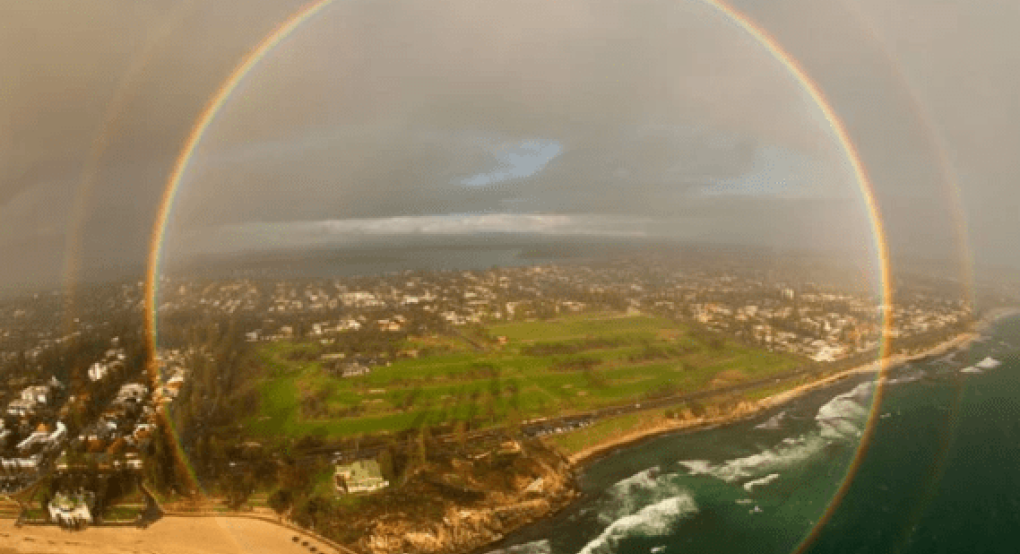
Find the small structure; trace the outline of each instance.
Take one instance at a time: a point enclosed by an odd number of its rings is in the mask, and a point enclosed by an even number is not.
[[[103,380],[109,372],[109,368],[105,363],[97,362],[92,364],[88,370],[88,376],[90,381],[94,382]]]
[[[376,491],[386,487],[390,484],[382,475],[379,463],[373,459],[368,460],[359,460],[347,465],[337,465],[334,477],[336,488],[342,494],[351,494]]]
[[[37,385],[28,387],[22,390],[21,397],[23,399],[38,404],[48,404],[50,399],[50,387],[47,385]]]
[[[7,409],[7,414],[13,417],[22,417],[27,416],[35,412],[36,404],[34,401],[21,398],[17,398],[10,402]]]
[[[93,522],[89,499],[85,493],[71,494],[57,493],[47,506],[52,521],[65,528],[72,529],[81,529]]]
[[[343,378],[348,378],[361,376],[369,374],[371,372],[371,368],[366,365],[356,362],[351,363],[339,364],[334,373]]]

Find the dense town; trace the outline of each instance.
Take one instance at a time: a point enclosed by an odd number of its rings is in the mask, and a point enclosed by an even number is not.
[[[161,328],[152,371],[147,372],[141,327],[142,283],[111,285],[83,292],[73,306],[62,291],[10,301],[0,308],[3,417],[0,421],[0,492],[13,493],[31,486],[44,476],[56,476],[60,484],[48,506],[52,521],[92,523],[104,504],[92,490],[97,476],[145,479],[159,469],[148,468],[163,419],[187,381],[194,360],[208,355],[189,342],[185,321],[230,322],[250,344],[299,338],[334,346],[329,370],[338,378],[358,376],[409,352],[399,350],[397,337],[461,333],[461,329],[493,322],[551,318],[568,313],[614,310],[656,314],[704,328],[768,350],[788,353],[821,365],[876,351],[883,316],[891,317],[893,338],[921,337],[939,331],[964,329],[974,317],[966,301],[950,290],[922,282],[898,287],[895,306],[888,307],[865,285],[805,278],[808,272],[790,269],[783,272],[733,264],[705,264],[693,270],[655,260],[623,260],[586,264],[576,263],[463,271],[409,271],[369,277],[295,280],[224,279],[204,281],[162,277],[156,309]],[[336,465],[336,492],[368,492],[388,486],[375,460]],[[371,329],[371,342],[344,340]]]

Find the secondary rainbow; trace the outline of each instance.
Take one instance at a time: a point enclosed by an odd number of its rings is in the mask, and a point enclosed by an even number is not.
[[[81,257],[81,244],[89,201],[98,180],[102,160],[139,83],[144,71],[154,59],[158,46],[175,31],[194,8],[197,0],[187,0],[176,5],[160,27],[148,37],[142,49],[132,57],[127,69],[123,72],[105,109],[98,130],[92,140],[80,172],[69,219],[71,223],[70,231],[65,236],[63,281],[67,304],[64,313],[63,329],[65,334],[74,332],[75,307],[79,265]]]
[[[845,494],[858,468],[874,432],[887,374],[890,342],[892,293],[891,267],[884,226],[871,181],[847,130],[821,89],[809,76],[797,60],[767,32],[738,10],[717,0],[699,0],[737,26],[754,40],[785,68],[818,107],[849,163],[866,205],[871,224],[876,254],[880,267],[883,310],[880,350],[880,369],[871,409],[857,453],[838,492],[822,517],[797,550],[802,551],[811,544]],[[205,133],[238,86],[262,59],[300,26],[336,0],[319,0],[305,5],[280,24],[246,55],[217,90],[197,119],[178,156],[166,184],[152,233],[145,286],[146,328],[150,356],[156,352],[157,323],[157,295],[162,246],[166,231],[166,226],[176,193],[192,158]],[[150,370],[155,371],[155,363],[150,363]]]
[[[881,326],[882,332],[879,353],[879,371],[871,406],[858,448],[836,493],[812,529],[794,551],[798,554],[805,551],[815,542],[846,494],[863,460],[876,428],[888,373],[892,323],[891,315],[893,302],[891,263],[883,220],[875,197],[874,188],[858,152],[844,125],[820,87],[807,73],[800,64],[775,38],[745,15],[734,8],[716,0],[700,0],[712,7],[748,34],[784,66],[818,107],[849,162],[865,202],[871,224],[876,254],[879,262],[883,305]]]

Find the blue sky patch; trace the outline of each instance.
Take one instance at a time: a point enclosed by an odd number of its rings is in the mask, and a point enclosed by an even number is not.
[[[831,187],[833,177],[825,165],[797,151],[777,146],[768,146],[756,150],[754,168],[740,177],[721,180],[712,185],[701,188],[702,195],[722,195],[781,196],[824,196]]]
[[[562,146],[558,141],[545,139],[527,139],[516,142],[505,142],[494,147],[490,150],[496,160],[496,166],[488,171],[475,174],[462,180],[461,184],[474,187],[486,186],[503,181],[528,177],[541,171],[548,163],[562,152]]]

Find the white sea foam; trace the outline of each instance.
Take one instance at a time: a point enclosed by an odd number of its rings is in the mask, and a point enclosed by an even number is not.
[[[887,384],[896,384],[907,383],[917,381],[923,378],[925,374],[922,372],[915,372],[908,374],[904,374],[892,379],[887,380]]]
[[[974,366],[969,366],[960,370],[961,373],[968,373],[979,374],[984,372],[980,369]]]
[[[782,426],[787,412],[782,411],[771,418],[755,427],[755,429],[766,430],[779,430]]]
[[[815,419],[819,425],[821,434],[824,438],[832,440],[839,440],[859,437],[861,431],[860,426],[866,417],[868,412],[866,406],[870,401],[874,388],[873,383],[867,382],[859,385],[849,392],[839,395],[820,407]]]
[[[653,488],[656,484],[656,479],[652,476],[657,474],[660,469],[656,466],[640,472],[639,472],[616,483],[607,490],[610,494],[616,496],[622,496],[631,492],[635,489],[648,489]]]
[[[543,540],[535,541],[492,551],[487,554],[551,554],[552,550],[550,540],[544,539]]]
[[[946,363],[951,363],[955,361],[955,357],[957,356],[957,352],[951,352],[951,353],[936,359],[935,362]]]
[[[731,483],[744,479],[757,477],[795,466],[812,457],[824,449],[827,443],[817,432],[812,432],[780,445],[749,456],[729,460],[715,465],[699,460],[693,460],[680,462],[693,474],[707,474]]]
[[[976,367],[983,369],[993,369],[1001,365],[1002,362],[993,358],[989,356],[980,361],[975,364]]]
[[[616,483],[607,490],[608,494],[606,501],[599,508],[598,519],[604,524],[608,524],[622,517],[635,512],[644,506],[686,493],[679,480],[675,474],[662,474],[657,466],[631,476]]]
[[[831,443],[857,439],[868,414],[868,406],[875,386],[869,382],[859,385],[849,392],[836,396],[819,408],[815,418],[818,429],[796,437],[787,437],[777,445],[755,454],[715,464],[704,460],[688,460],[679,462],[693,475],[704,474],[732,483],[747,479],[758,479],[796,466],[819,454]]]
[[[776,473],[772,473],[764,477],[746,482],[742,487],[748,492],[752,492],[755,488],[769,485],[780,477],[780,474]]]
[[[705,460],[687,460],[679,462],[687,469],[689,474],[693,475],[710,474],[712,470],[712,462]]]
[[[662,536],[668,533],[673,525],[680,520],[697,513],[698,507],[693,498],[690,494],[685,494],[665,499],[648,506],[633,514],[622,517],[614,521],[597,537],[584,546],[578,554],[600,554],[612,551],[617,544],[624,538],[637,535],[648,536]]]

